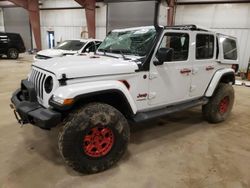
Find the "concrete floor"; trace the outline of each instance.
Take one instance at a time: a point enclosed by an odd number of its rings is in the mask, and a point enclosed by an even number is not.
[[[93,175],[82,175],[75,172],[65,165],[58,152],[57,147],[57,130],[45,131],[30,125],[20,128],[15,119],[9,105],[9,100],[12,93],[19,85],[21,79],[25,78],[28,72],[32,58],[31,56],[25,56],[16,61],[0,59],[0,180],[0,188],[48,188],[52,187],[63,188],[73,187],[96,188],[135,188],[199,188],[203,187],[208,188],[245,188],[250,187],[250,88],[242,86],[235,86],[236,94],[236,102],[232,113],[230,117],[226,122],[216,125],[210,124],[202,119],[200,108],[196,108],[171,115],[153,122],[139,125],[133,125],[132,130],[131,139],[128,151],[121,161],[113,168],[105,172]]]

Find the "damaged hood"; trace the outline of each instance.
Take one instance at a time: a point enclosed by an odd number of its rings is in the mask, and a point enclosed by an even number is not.
[[[86,55],[84,56],[66,56],[57,58],[49,59],[45,61],[38,61],[33,63],[33,66],[54,73],[58,79],[62,79],[62,74],[66,74],[66,78],[71,78],[99,76],[111,75],[120,74],[134,73],[138,68],[138,64],[131,60],[125,60],[122,58],[117,58],[104,56],[94,55]]]

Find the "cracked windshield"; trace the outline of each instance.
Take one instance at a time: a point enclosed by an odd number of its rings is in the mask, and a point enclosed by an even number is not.
[[[140,57],[146,56],[147,52],[149,51],[155,37],[156,33],[155,29],[153,28],[146,28],[148,29],[143,29],[118,31],[114,31],[109,34],[105,39],[98,49],[98,51],[106,53],[107,52],[111,53],[115,53],[123,55],[129,55],[142,56]]]

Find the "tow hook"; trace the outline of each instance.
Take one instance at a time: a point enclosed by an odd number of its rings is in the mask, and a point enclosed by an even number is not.
[[[23,121],[16,110],[14,105],[12,104],[10,104],[10,108],[13,109],[14,113],[15,116],[17,120],[20,125],[20,127],[23,127],[24,123]]]

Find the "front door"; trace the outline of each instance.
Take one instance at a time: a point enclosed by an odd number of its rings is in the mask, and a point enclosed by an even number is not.
[[[189,60],[190,56],[189,49],[190,51],[190,36],[188,32],[177,31],[179,32],[166,32],[163,37],[161,42],[158,48],[173,48],[173,56],[168,62],[164,62],[163,65],[159,65],[155,66],[152,62],[157,61],[156,57],[152,58],[150,66],[149,96],[149,104],[153,106],[168,105],[187,100],[190,98],[189,94],[191,81],[192,69],[192,64]]]

